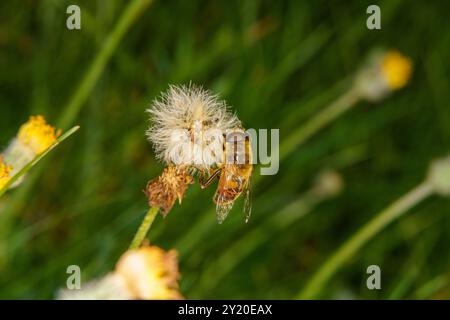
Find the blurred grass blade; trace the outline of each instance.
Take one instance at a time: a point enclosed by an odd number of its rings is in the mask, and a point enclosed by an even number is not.
[[[115,27],[108,36],[101,49],[92,63],[77,89],[70,100],[59,120],[58,125],[63,128],[67,127],[76,118],[82,107],[103,71],[106,65],[117,48],[119,43],[132,24],[146,8],[146,7],[152,3],[152,0],[134,0],[128,4]]]
[[[129,2],[127,6],[124,10],[113,30],[109,34],[102,47],[91,64],[72,97],[63,109],[64,110],[57,122],[58,127],[64,129],[70,125],[76,118],[83,106],[86,100],[93,89],[106,66],[126,32],[129,31],[131,25],[137,20],[140,15],[153,1],[151,0],[135,0]],[[5,215],[15,212],[19,212],[28,195],[31,191],[34,184],[42,172],[38,168],[30,176],[27,183],[16,193],[9,206]]]
[[[356,105],[356,103],[361,99],[356,89],[352,87],[351,88],[335,100],[329,105],[312,117],[303,125],[294,130],[288,137],[286,137],[280,147],[279,154],[280,159],[284,159],[297,149],[310,138],[331,123],[337,119],[337,118]]]
[[[74,133],[80,128],[79,126],[75,126],[63,134],[58,138],[56,140],[49,148],[40,154],[38,155],[26,165],[11,178],[4,186],[0,191],[0,197],[8,190],[11,185],[21,177],[25,175],[28,171],[42,159],[50,152],[60,143],[66,139]]]
[[[221,254],[218,258],[209,262],[202,272],[200,278],[196,282],[193,292],[190,292],[190,297],[198,296],[203,292],[209,292],[213,289],[224,279],[227,274],[231,273],[234,268],[259,247],[266,242],[270,241],[276,234],[313,210],[316,204],[322,200],[320,196],[316,195],[313,190],[310,190],[299,198],[285,206],[265,220],[258,226],[246,232],[244,236],[229,245]]]
[[[432,195],[434,191],[431,185],[427,182],[423,182],[380,212],[371,220],[346,241],[335,253],[331,255],[312,277],[297,297],[299,299],[312,299],[318,296],[326,283],[338,270],[344,264],[365,244],[374,236],[393,221],[401,216],[413,207],[425,199]]]
[[[429,299],[438,299],[438,297],[434,297],[439,291],[444,289],[444,288],[449,286],[449,279],[448,274],[443,273],[445,274],[438,275],[437,277],[433,278],[417,289],[417,290],[414,294],[413,298],[416,299],[422,300]]]

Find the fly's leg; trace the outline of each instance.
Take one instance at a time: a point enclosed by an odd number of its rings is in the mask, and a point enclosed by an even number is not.
[[[221,170],[222,169],[216,169],[205,181],[204,177],[205,178],[204,174],[201,175],[199,179],[199,182],[201,189],[204,189],[210,185],[216,177],[220,174]]]

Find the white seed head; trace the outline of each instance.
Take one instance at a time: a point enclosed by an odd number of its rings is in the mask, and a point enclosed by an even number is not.
[[[151,107],[147,110],[151,115],[152,125],[147,132],[147,137],[153,144],[157,157],[168,164],[185,165],[193,166],[199,169],[205,169],[223,161],[223,145],[224,134],[233,129],[242,127],[239,119],[228,108],[224,101],[219,100],[217,96],[210,93],[201,87],[190,85],[188,86],[170,86],[168,91],[154,101]]]

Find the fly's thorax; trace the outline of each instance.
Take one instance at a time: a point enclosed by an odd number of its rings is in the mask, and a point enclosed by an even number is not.
[[[224,145],[225,161],[226,164],[247,165],[252,163],[252,153],[251,146],[250,135],[242,129],[236,129],[232,131],[225,134],[224,137],[225,141]]]

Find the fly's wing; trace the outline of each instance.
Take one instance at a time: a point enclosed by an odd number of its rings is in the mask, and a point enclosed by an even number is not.
[[[216,206],[216,214],[218,223],[221,224],[226,218],[228,214],[232,208],[233,204],[233,202],[232,202],[225,204],[221,204],[217,203]]]
[[[236,198],[234,190],[230,189],[230,183],[232,183],[234,176],[230,171],[225,169],[221,173],[218,186],[214,197],[214,201],[216,204],[216,214],[218,223],[221,224],[225,219],[232,208],[235,198]]]
[[[249,221],[251,214],[252,206],[252,202],[251,195],[252,197],[251,186],[251,179],[250,177],[247,185],[244,191],[244,209],[245,221],[246,223]]]

